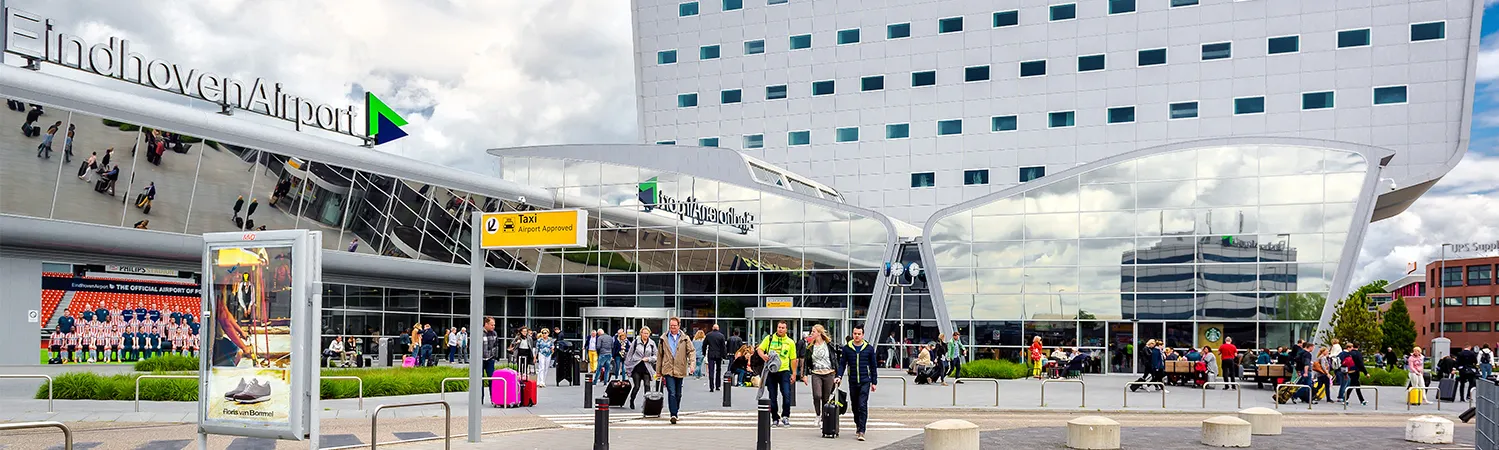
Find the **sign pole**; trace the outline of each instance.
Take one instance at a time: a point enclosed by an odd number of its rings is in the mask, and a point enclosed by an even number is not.
[[[483,355],[485,338],[483,326],[485,290],[484,270],[486,261],[486,252],[481,246],[483,213],[475,210],[471,215],[471,225],[470,260],[471,270],[469,336],[469,346],[468,441],[472,443],[479,443],[482,439],[482,404],[484,396],[482,388],[481,378],[490,374],[481,374],[484,364]]]

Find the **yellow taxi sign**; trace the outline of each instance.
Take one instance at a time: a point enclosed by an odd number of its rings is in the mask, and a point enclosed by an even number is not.
[[[794,306],[791,297],[768,297],[765,302],[766,308],[790,308]]]
[[[542,247],[583,247],[587,245],[587,211],[580,209],[560,210],[492,213],[483,214],[481,220],[482,229],[480,247],[486,249]]]

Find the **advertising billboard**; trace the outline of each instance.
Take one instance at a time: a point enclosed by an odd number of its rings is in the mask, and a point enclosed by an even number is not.
[[[316,270],[316,248],[308,245],[314,238],[305,229],[254,233],[216,233],[204,235],[203,316],[201,379],[199,402],[200,429],[206,433],[303,440],[308,426],[308,389],[317,349],[308,345],[318,319],[309,302]]]

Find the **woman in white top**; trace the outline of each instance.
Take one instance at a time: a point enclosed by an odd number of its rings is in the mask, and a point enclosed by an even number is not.
[[[823,410],[822,405],[826,404],[833,395],[836,388],[834,381],[836,377],[835,369],[838,365],[839,352],[821,324],[813,325],[811,333],[812,340],[808,346],[809,354],[804,362],[809,368],[808,372],[812,375],[805,381],[812,389],[814,413],[820,417]]]

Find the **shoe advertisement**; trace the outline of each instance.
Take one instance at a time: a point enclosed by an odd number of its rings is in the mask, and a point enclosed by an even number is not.
[[[297,282],[293,258],[295,250],[303,248],[292,243],[267,242],[243,242],[233,246],[212,246],[206,250],[204,287],[209,313],[205,319],[209,327],[204,355],[208,358],[204,399],[200,400],[204,424],[256,430],[296,429],[297,408],[305,407],[294,394],[298,371],[296,353],[301,348],[293,331],[295,315],[305,313],[306,298],[298,303],[297,297],[307,295]]]

